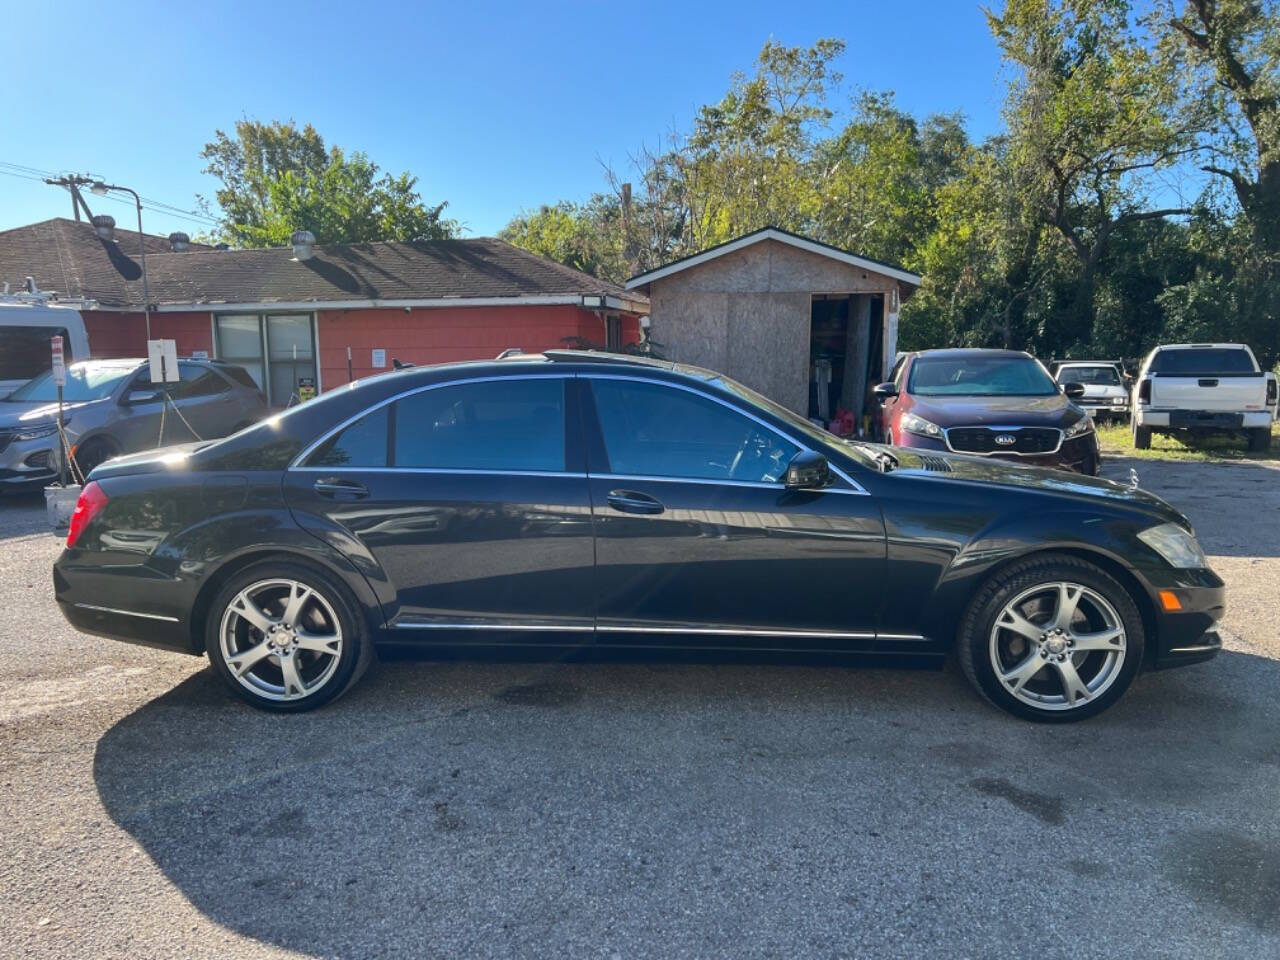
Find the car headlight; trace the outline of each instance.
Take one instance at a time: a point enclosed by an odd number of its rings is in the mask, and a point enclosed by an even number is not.
[[[50,423],[19,429],[21,430],[12,436],[13,441],[26,441],[38,439],[51,436],[57,432],[57,423]],[[64,418],[64,424],[69,422],[69,418]]]
[[[1165,523],[1141,531],[1137,537],[1158,553],[1173,567],[1182,569],[1203,568],[1207,566],[1206,556],[1194,535],[1175,523]]]
[[[1064,440],[1072,439],[1086,434],[1090,432],[1095,428],[1092,419],[1087,415],[1064,429],[1063,434]]]
[[[913,434],[940,439],[944,436],[941,427],[912,413],[905,413],[902,417],[900,423],[902,429]]]

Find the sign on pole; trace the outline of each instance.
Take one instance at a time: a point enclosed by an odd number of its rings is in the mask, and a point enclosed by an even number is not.
[[[176,382],[180,380],[176,349],[176,342],[171,339],[153,339],[147,341],[150,373],[150,379],[152,383]]]
[[[66,383],[66,372],[64,356],[63,336],[55,335],[51,339],[52,380],[57,387],[64,387]]]

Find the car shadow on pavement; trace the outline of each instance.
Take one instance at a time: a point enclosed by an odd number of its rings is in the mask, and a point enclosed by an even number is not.
[[[1091,892],[1073,899],[1070,929],[1089,929],[1093,942],[1126,942],[1133,915],[1112,908],[1154,883],[1162,894],[1142,901],[1144,921],[1211,945],[1223,924],[1269,945],[1280,936],[1280,846],[1240,825],[1273,808],[1280,779],[1280,662],[1230,651],[1211,664],[1142,677],[1121,703],[1100,718],[1066,727],[1012,720],[979,700],[955,672],[723,665],[390,662],[330,708],[297,717],[260,713],[237,702],[207,669],[119,721],[97,743],[93,773],[102,804],[189,901],[217,923],[259,941],[322,956],[610,955],[859,953],[892,940],[906,952],[927,948],[947,907],[1017,917],[1040,883]],[[1011,924],[1001,943],[1035,948],[1036,924]]]

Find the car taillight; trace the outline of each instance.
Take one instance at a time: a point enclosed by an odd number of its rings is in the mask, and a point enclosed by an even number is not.
[[[1266,405],[1275,405],[1277,401],[1277,381],[1273,380],[1268,380],[1266,390]]]
[[[1151,385],[1152,381],[1148,378],[1144,378],[1139,384],[1138,395],[1138,399],[1140,403],[1149,403],[1151,396]]]
[[[88,524],[108,504],[108,498],[97,482],[91,481],[82,489],[71,517],[66,544],[68,548],[75,546]]]

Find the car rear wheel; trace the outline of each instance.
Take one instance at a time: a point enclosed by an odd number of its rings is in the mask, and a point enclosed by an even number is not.
[[[1269,450],[1271,445],[1271,432],[1269,428],[1264,427],[1262,428],[1253,428],[1248,431],[1249,435],[1248,449],[1252,452],[1265,452]]]
[[[1048,555],[1026,560],[993,577],[974,598],[963,621],[958,639],[958,656],[964,672],[979,691],[996,706],[1026,719],[1044,722],[1069,722],[1095,715],[1119,700],[1137,673],[1143,658],[1144,634],[1141,616],[1128,590],[1104,570],[1075,556]]]
[[[257,708],[280,712],[300,712],[328,703],[353,686],[368,666],[373,651],[347,590],[335,579],[308,566],[285,562],[266,562],[244,570],[225,584],[214,600],[206,628],[206,652],[215,670],[235,693]]]
[[[1131,423],[1131,429],[1134,449],[1145,450],[1150,448],[1152,433],[1151,428],[1139,426],[1135,419]]]

